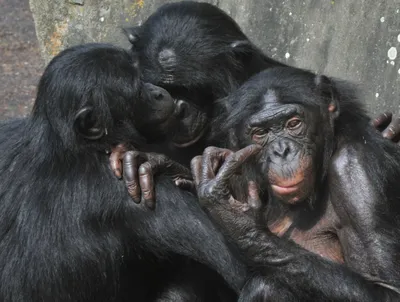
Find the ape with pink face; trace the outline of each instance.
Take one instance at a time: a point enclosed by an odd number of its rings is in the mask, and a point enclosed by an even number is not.
[[[320,160],[316,151],[315,145],[321,143],[321,136],[318,136],[318,127],[323,121],[308,123],[316,113],[312,111],[310,112],[303,110],[301,106],[296,104],[289,104],[282,107],[280,100],[288,96],[283,95],[284,91],[279,91],[271,87],[262,97],[264,108],[250,118],[247,128],[248,135],[253,142],[264,147],[265,151],[262,154],[260,159],[262,171],[267,171],[265,175],[269,183],[272,193],[281,200],[288,203],[293,204],[297,203],[307,198],[314,191],[316,183],[316,173],[319,169],[315,164]]]
[[[318,76],[307,86],[300,82],[303,74],[309,76],[307,72],[301,70],[289,68],[277,68],[270,72],[264,72],[254,77],[246,83],[236,92],[221,101],[227,109],[228,116],[221,115],[220,119],[224,120],[222,132],[235,132],[236,146],[228,141],[228,146],[234,149],[253,143],[263,146],[257,165],[257,169],[262,176],[264,185],[268,186],[270,194],[282,202],[293,205],[306,201],[313,203],[317,197],[328,167],[326,158],[330,157],[333,152],[334,124],[339,114],[336,98],[329,98],[323,102],[318,102],[315,97],[321,87],[326,85],[327,78]],[[292,80],[291,73],[297,73],[295,78],[299,83],[288,83]],[[279,73],[288,74],[288,77],[280,77]],[[294,89],[286,89],[293,85]],[[270,82],[265,82],[266,77]]]
[[[400,148],[388,140],[369,124],[370,120],[358,100],[356,91],[351,84],[302,70],[284,67],[264,71],[252,78],[224,100],[226,115],[220,116],[221,131],[231,138],[226,147],[233,150],[210,147],[192,160],[192,169],[200,203],[206,211],[239,248],[255,271],[255,278],[251,279],[242,290],[241,301],[399,301],[400,295],[400,243],[399,239],[400,229]],[[237,192],[237,179],[247,184],[247,196]]]

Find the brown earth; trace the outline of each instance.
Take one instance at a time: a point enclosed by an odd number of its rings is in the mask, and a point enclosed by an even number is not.
[[[14,117],[23,116],[30,112],[34,99],[36,90],[36,86],[43,69],[44,62],[40,55],[38,43],[36,36],[32,15],[29,8],[29,4],[27,0],[0,0],[0,120]]]

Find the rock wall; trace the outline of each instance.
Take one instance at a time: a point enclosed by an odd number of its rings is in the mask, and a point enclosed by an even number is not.
[[[296,1],[260,0],[213,0],[206,1],[217,5],[230,14],[239,24],[252,41],[273,58],[284,61],[292,65],[313,70],[359,83],[364,88],[367,105],[372,113],[390,110],[395,113],[400,114],[400,0],[383,1],[365,0],[354,1],[336,0],[329,1],[313,0]],[[42,54],[47,61],[65,47],[85,42],[110,42],[128,48],[128,43],[120,31],[123,26],[140,24],[159,6],[168,1],[157,0],[30,0],[30,5],[33,13]]]

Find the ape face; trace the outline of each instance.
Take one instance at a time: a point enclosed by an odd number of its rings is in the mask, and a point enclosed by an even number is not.
[[[179,100],[181,118],[170,131],[173,133],[172,142],[176,147],[187,147],[197,142],[207,131],[207,126],[212,117],[214,101],[226,95],[249,77],[253,72],[248,58],[258,58],[251,44],[234,20],[217,7],[207,3],[200,3],[189,1],[185,1],[163,5],[140,26],[126,29],[126,33],[132,45],[132,50],[139,55],[139,59],[145,80],[168,90],[175,99]],[[257,69],[263,64],[256,63]]]
[[[173,122],[173,117],[178,115],[177,103],[165,89],[141,81],[137,58],[124,50],[107,44],[88,44],[70,48],[62,52],[52,60],[46,69],[39,83],[37,97],[33,110],[33,118],[46,117],[54,131],[63,139],[64,145],[73,148],[90,145],[102,149],[107,145],[131,141],[141,141],[143,133],[150,134],[148,138],[152,139],[164,134],[169,124]],[[149,132],[146,127],[149,122],[152,126]]]
[[[303,106],[295,104],[283,104],[279,102],[278,91],[274,89],[269,89],[263,97],[264,107],[262,111],[250,117],[247,128],[247,135],[252,142],[262,145],[264,148],[260,161],[260,168],[265,174],[272,191],[279,199],[289,203],[295,203],[305,199],[313,192],[317,168],[317,156],[316,143],[318,139],[318,125],[317,121],[314,117],[319,112],[312,110],[306,110]]]
[[[231,100],[227,100],[228,116],[225,127],[234,127],[242,147],[249,144],[254,143],[261,145],[263,149],[259,156],[258,168],[270,190],[270,192],[283,202],[294,204],[307,199],[316,191],[316,186],[321,181],[324,170],[327,154],[331,154],[333,137],[333,121],[337,116],[337,103],[331,98],[331,94],[321,93],[320,77],[316,77],[312,74],[307,72],[290,68],[275,68],[261,73],[251,79],[236,92],[229,96]]]

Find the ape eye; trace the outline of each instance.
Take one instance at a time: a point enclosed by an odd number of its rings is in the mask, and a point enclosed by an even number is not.
[[[255,141],[259,140],[265,137],[268,133],[269,132],[265,129],[256,129],[258,130],[254,130],[252,134],[252,140]]]
[[[298,118],[293,118],[289,120],[286,124],[286,128],[290,130],[294,130],[300,127],[302,123],[302,121]]]

